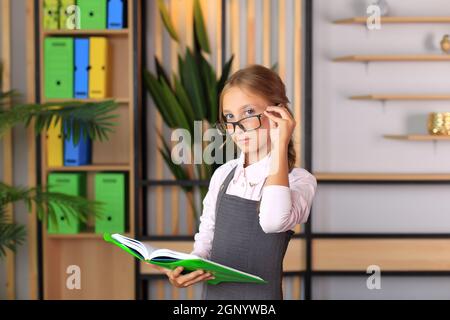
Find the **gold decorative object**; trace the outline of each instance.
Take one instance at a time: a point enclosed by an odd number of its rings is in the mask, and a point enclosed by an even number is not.
[[[450,39],[449,35],[445,35],[441,41],[440,44],[441,44],[441,48],[444,53],[450,53]]]
[[[428,130],[429,134],[434,135],[450,135],[450,112],[442,112],[438,113],[430,113],[428,119]]]

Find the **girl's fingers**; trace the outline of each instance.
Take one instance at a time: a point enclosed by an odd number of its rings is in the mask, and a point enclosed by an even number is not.
[[[212,276],[210,274],[206,273],[206,274],[199,276],[192,280],[185,283],[184,286],[186,286],[186,287],[194,284],[198,282],[199,282],[212,278]]]
[[[267,111],[264,111],[264,114],[271,120],[277,123],[282,123],[280,122],[284,121],[284,119],[277,117],[271,114]]]
[[[182,279],[179,279],[184,283],[193,279],[194,279],[199,276],[204,274],[204,271],[200,269],[185,275],[181,276]]]
[[[279,113],[283,119],[292,119],[292,115],[285,109],[287,108],[281,107],[274,107],[270,106],[266,108],[270,111],[273,111]]]
[[[175,277],[178,277],[180,275],[184,268],[180,266],[176,268],[172,271],[172,275]]]

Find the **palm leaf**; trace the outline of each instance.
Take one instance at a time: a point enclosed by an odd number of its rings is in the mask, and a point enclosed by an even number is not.
[[[16,251],[17,246],[21,245],[25,240],[26,235],[26,231],[25,226],[17,224],[11,221],[7,218],[4,204],[0,204],[0,259],[6,255],[6,250],[8,249],[14,252]]]
[[[53,122],[55,126],[60,121],[62,121],[69,135],[73,134],[75,143],[78,143],[80,135],[89,135],[92,140],[98,139],[101,141],[105,140],[110,132],[113,132],[112,128],[116,125],[112,120],[119,116],[115,114],[109,114],[118,107],[116,102],[109,100],[110,101],[84,103],[75,101],[61,103],[31,104],[18,105],[1,113],[0,122],[0,137],[4,135],[10,128],[20,123],[29,126],[33,118],[35,121],[35,133],[38,134],[44,130],[48,130]],[[99,135],[91,135],[94,130],[100,133]]]
[[[88,216],[92,213],[101,218],[101,210],[103,205],[101,202],[89,200],[80,196],[74,196],[49,190],[55,186],[49,186],[45,188],[39,186],[30,188],[26,187],[22,187],[10,186],[1,182],[0,183],[0,202],[3,206],[9,203],[19,202],[21,201],[25,203],[30,211],[32,203],[36,206],[37,217],[42,221],[46,216],[56,222],[57,222],[55,210],[56,209],[62,210],[80,221],[86,221]]]

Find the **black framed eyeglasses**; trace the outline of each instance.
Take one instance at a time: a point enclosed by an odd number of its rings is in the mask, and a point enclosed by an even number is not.
[[[261,118],[264,114],[262,112],[261,114],[255,115],[250,116],[239,120],[240,121],[232,122],[217,122],[215,125],[216,128],[221,134],[225,135],[226,133],[230,134],[230,135],[234,133],[235,131],[236,126],[238,126],[245,132],[255,130],[261,127]]]

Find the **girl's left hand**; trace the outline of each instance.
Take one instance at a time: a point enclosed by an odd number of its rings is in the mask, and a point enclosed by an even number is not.
[[[268,106],[264,113],[269,119],[270,123],[270,133],[271,143],[273,147],[287,147],[290,140],[292,136],[296,123],[295,119],[292,116],[286,109],[286,107],[281,105],[282,106]]]

